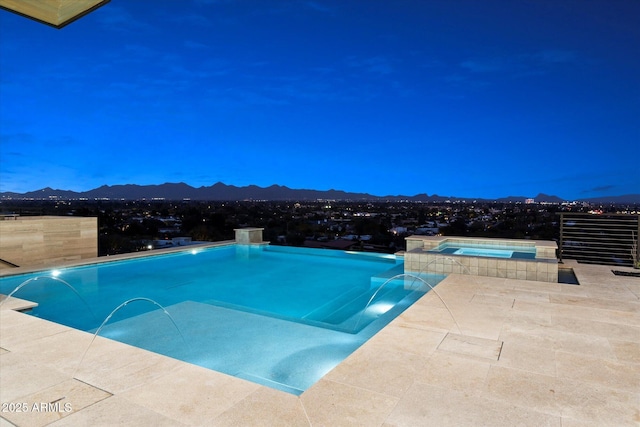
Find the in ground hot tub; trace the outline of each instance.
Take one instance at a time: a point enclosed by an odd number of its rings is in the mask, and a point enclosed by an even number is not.
[[[499,239],[433,236],[411,236],[406,238],[407,244],[407,251],[405,255],[405,272],[418,273],[434,273],[441,274],[454,273],[550,282],[558,282],[558,268],[556,254],[557,246],[556,242],[512,239]]]

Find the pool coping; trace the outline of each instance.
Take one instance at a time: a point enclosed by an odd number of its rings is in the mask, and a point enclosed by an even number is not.
[[[82,360],[78,360],[92,335],[7,309],[0,310],[0,371],[2,404],[27,402],[28,413],[1,412],[0,426],[8,421],[18,425],[138,424],[171,425],[273,425],[413,425],[438,420],[438,425],[571,425],[613,423],[620,425],[636,425],[638,417],[637,403],[640,399],[640,343],[640,284],[637,278],[612,275],[610,267],[575,264],[571,266],[581,281],[579,286],[511,279],[452,274],[422,298],[300,396],[296,396],[100,337]],[[47,411],[33,412],[33,405],[62,398],[72,408],[49,406]]]
[[[33,273],[43,271],[49,271],[53,269],[76,267],[125,260],[165,255],[168,254],[200,249],[233,245],[237,244],[235,240],[226,240],[228,241],[208,242],[198,242],[187,245],[165,248],[161,248],[144,251],[111,255],[74,260],[61,263],[42,265],[0,269],[0,277]]]

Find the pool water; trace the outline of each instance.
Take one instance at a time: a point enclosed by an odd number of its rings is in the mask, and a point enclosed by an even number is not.
[[[468,244],[463,246],[454,244],[444,243],[428,252],[436,252],[446,254],[480,257],[505,258],[530,259],[535,259],[536,253],[535,247],[516,246],[512,247],[503,247],[487,246]]]
[[[423,286],[414,286],[415,279],[393,277],[403,272],[403,264],[391,255],[354,253],[349,252],[264,246],[228,246],[96,264],[57,271],[0,278],[0,293],[7,294],[27,280],[33,279],[14,296],[39,303],[30,314],[93,333],[109,315],[113,315],[100,331],[100,335],[296,394],[304,391],[427,291]],[[433,287],[443,276],[430,275],[424,279]],[[114,309],[128,300],[132,301],[113,313]],[[166,308],[165,312],[146,298]]]
[[[452,253],[457,255],[480,256],[486,256],[502,258],[512,258],[514,251],[509,250],[493,249],[464,248],[460,248]]]

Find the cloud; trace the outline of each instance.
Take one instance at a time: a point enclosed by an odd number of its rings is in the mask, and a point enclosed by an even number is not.
[[[247,90],[242,90],[237,92],[238,100],[244,105],[273,106],[279,106],[288,104],[287,101],[278,97],[272,97],[263,95],[255,91]]]
[[[184,14],[172,15],[166,17],[167,22],[182,24],[188,26],[192,26],[209,27],[213,26],[213,21],[206,17],[200,14],[188,13]]]
[[[137,59],[142,59],[154,57],[159,55],[159,51],[152,49],[147,46],[142,45],[138,44],[126,44],[124,47],[125,52],[127,57],[133,57]]]
[[[578,58],[577,52],[565,50],[552,50],[543,50],[533,53],[520,55],[520,57],[524,62],[528,62],[542,64],[553,64],[570,63],[575,62]]]
[[[581,191],[581,194],[595,193],[599,193],[608,192],[615,189],[618,186],[614,185],[604,185]]]
[[[33,134],[25,133],[15,133],[11,134],[3,134],[0,138],[3,142],[0,146],[0,157],[2,161],[2,167],[0,171],[0,191],[9,191],[24,192],[43,187],[43,182],[50,186],[68,186],[68,182],[82,182],[82,178],[72,175],[72,170],[77,167],[77,163],[68,166],[60,165],[60,159],[71,158],[75,153],[81,151],[77,148],[77,142],[71,137],[45,136],[39,137]],[[56,154],[53,155],[46,150],[50,147],[56,147]]]
[[[8,149],[12,147],[19,147],[27,145],[33,145],[36,141],[34,135],[24,132],[20,132],[18,133],[8,134],[4,134],[0,135],[0,141],[2,141],[2,144],[0,144],[0,150]],[[8,152],[0,151],[4,154],[8,154]]]
[[[382,56],[378,56],[366,58],[360,58],[353,56],[347,58],[346,62],[349,67],[363,70],[373,74],[386,75],[393,73],[393,67],[389,58]]]
[[[510,55],[485,57],[480,57],[470,58],[460,62],[458,66],[466,72],[475,73],[511,73],[515,75],[536,75],[545,74],[551,71],[552,67],[559,65],[573,63],[577,61],[579,57],[576,52],[567,50],[546,49],[533,52]]]
[[[425,69],[433,69],[442,68],[447,64],[443,61],[438,59],[432,58],[428,58],[426,59],[420,59],[420,62],[419,67]],[[418,56],[421,53],[417,53]]]
[[[125,9],[116,5],[109,5],[109,7],[101,8],[96,15],[96,19],[102,26],[109,27],[109,29],[116,31],[132,32],[133,31],[138,32],[142,31],[149,32],[155,32],[155,29],[149,24],[139,19],[137,19]]]
[[[310,8],[316,11],[322,12],[326,13],[331,11],[332,10],[328,7],[315,1],[308,1],[304,3]]]
[[[242,85],[234,85],[224,88],[218,85],[210,88],[204,102],[209,105],[216,108],[237,108],[253,106],[281,106],[294,104],[299,101],[306,102],[350,102],[356,100],[371,99],[377,95],[370,93],[369,88],[347,83],[341,76],[332,76],[319,72],[316,77],[305,75],[294,75],[269,77],[265,74],[243,76]]]
[[[491,58],[493,59],[475,60],[467,60],[460,63],[460,67],[474,73],[481,73],[494,72],[501,71],[505,69],[505,64],[501,59],[497,58]]]
[[[208,45],[190,40],[185,40],[183,44],[186,48],[190,49],[199,50],[204,49],[208,49],[209,47]]]
[[[204,106],[224,110],[247,107],[262,106],[278,106],[287,105],[288,101],[282,97],[278,97],[277,94],[272,96],[264,94],[257,90],[248,88],[233,88],[231,89],[209,89],[201,101]]]
[[[221,4],[230,3],[234,0],[194,0],[195,4],[202,5],[208,5]]]

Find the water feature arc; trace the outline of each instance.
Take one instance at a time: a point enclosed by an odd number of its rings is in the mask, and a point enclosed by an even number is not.
[[[89,344],[83,353],[81,358],[72,376],[74,379],[76,374],[83,362],[90,348],[101,331],[117,312],[132,302],[141,301],[150,303],[160,308],[169,319],[181,338],[186,347],[189,348],[189,345],[174,319],[168,311],[161,305],[152,299],[144,297],[135,297],[123,302],[110,312],[110,313],[102,322],[95,332]]]
[[[358,317],[358,319],[354,327],[354,331],[356,332],[362,318],[379,293],[386,285],[394,280],[404,277],[409,277],[414,279],[410,286],[412,286],[417,281],[424,283],[432,290],[448,311],[458,330],[458,332],[462,333],[461,329],[453,314],[453,313],[442,297],[437,291],[433,285],[421,277],[428,268],[432,264],[441,260],[444,262],[446,260],[456,264],[466,271],[468,276],[473,277],[468,267],[467,267],[452,257],[446,256],[431,261],[426,265],[417,273],[407,272],[393,276],[380,285],[373,294]]]
[[[412,286],[417,281],[424,283],[426,285],[433,291],[443,304],[452,318],[459,332],[462,332],[451,310],[441,296],[431,284],[423,278],[418,275],[410,273],[402,273],[393,276],[388,279],[377,288],[368,301],[364,308],[359,315],[353,330],[356,331],[364,315],[376,297],[385,286],[395,280],[402,278],[412,278],[414,279],[410,286]]]
[[[91,314],[95,320],[98,320],[97,317],[87,302],[77,290],[70,284],[64,280],[54,276],[37,276],[24,281],[8,294],[4,300],[0,301],[0,307],[10,299],[17,292],[21,289],[30,284],[42,279],[49,279],[62,284],[69,288],[82,302]]]

